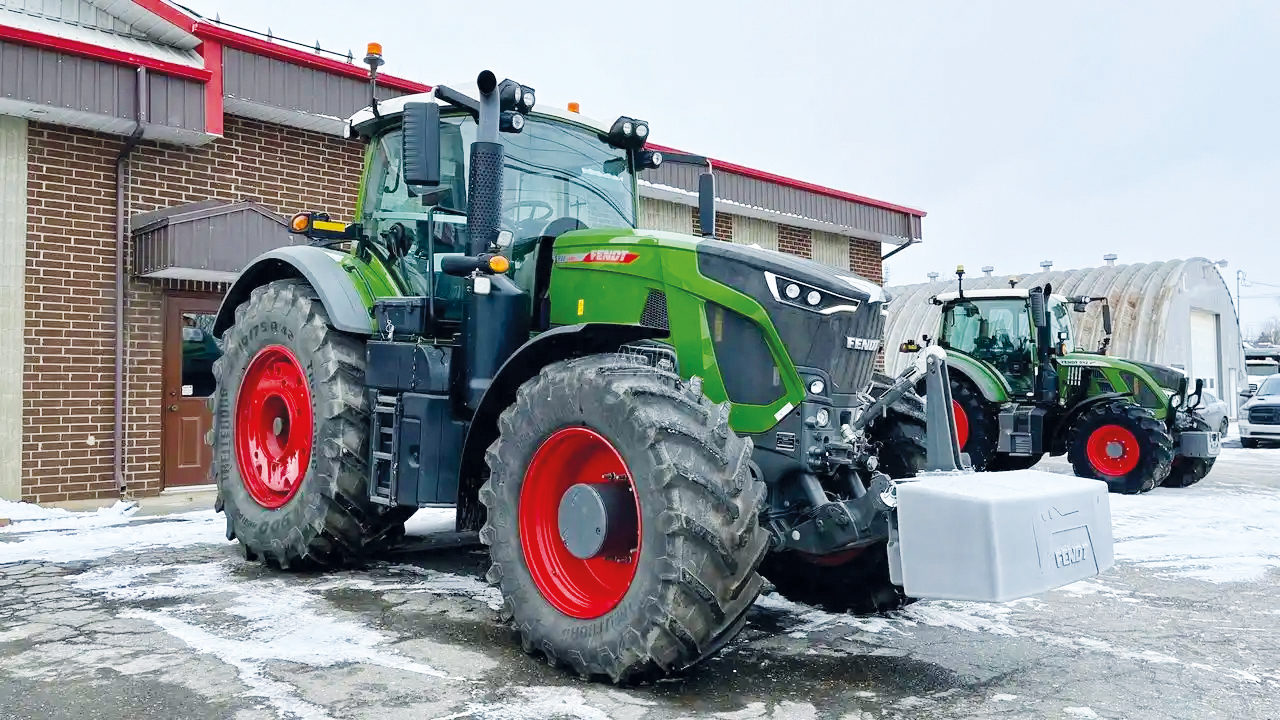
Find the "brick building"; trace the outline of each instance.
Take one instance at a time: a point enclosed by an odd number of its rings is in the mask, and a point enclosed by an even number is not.
[[[290,243],[282,220],[295,210],[322,208],[338,218],[352,216],[361,161],[360,144],[344,138],[343,119],[367,103],[365,68],[349,58],[279,41],[190,14],[160,0],[0,0],[0,419],[0,498],[48,502],[144,495],[207,482],[208,452],[202,441],[209,422],[201,389],[183,384],[182,365],[191,358],[186,327],[207,325],[235,270],[182,261],[154,240],[165,227],[181,223],[278,223],[280,244]],[[880,282],[882,248],[919,242],[921,212],[713,160],[718,196],[717,236],[814,258]],[[696,232],[696,169],[663,166],[643,182],[642,226]],[[381,97],[426,91],[421,83],[381,75]],[[241,263],[257,253],[246,247]]]

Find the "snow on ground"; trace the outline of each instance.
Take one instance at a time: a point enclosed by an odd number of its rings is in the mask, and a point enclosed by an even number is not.
[[[0,564],[35,561],[42,562],[73,562],[99,559],[119,552],[143,550],[157,547],[180,548],[203,544],[225,543],[225,517],[210,510],[198,511],[144,519],[133,518],[131,509],[128,513],[75,513],[69,517],[55,516],[51,518],[17,522],[0,530]]]
[[[268,676],[267,663],[285,662],[317,667],[354,662],[446,679],[448,674],[412,660],[384,646],[394,639],[367,626],[360,617],[338,611],[325,602],[318,589],[279,578],[245,580],[232,574],[233,561],[209,564],[132,566],[98,568],[75,577],[70,584],[81,591],[126,604],[162,598],[187,600],[182,604],[155,610],[136,607],[123,610],[118,617],[150,621],[198,653],[212,655],[237,669],[240,678],[250,689],[250,694],[264,698],[281,713],[303,718],[328,718],[325,710],[302,699],[293,687]]]
[[[137,509],[136,504],[118,501],[114,505],[87,512],[73,512],[60,508],[46,507],[31,503],[0,500],[0,519],[10,520],[13,524],[0,528],[0,533],[9,532],[26,532],[36,529],[74,529],[92,524],[99,525],[126,523]]]
[[[1161,488],[1136,496],[1111,494],[1110,499],[1117,559],[1155,570],[1161,576],[1190,578],[1215,583],[1260,581],[1269,569],[1280,566],[1280,492],[1267,487],[1217,483],[1181,489]]]

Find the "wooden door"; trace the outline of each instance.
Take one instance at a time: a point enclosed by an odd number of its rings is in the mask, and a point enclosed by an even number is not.
[[[204,438],[211,427],[212,416],[207,403],[214,390],[213,361],[221,355],[220,343],[210,334],[219,304],[219,297],[166,296],[163,349],[162,462],[163,485],[167,488],[210,483],[209,473],[212,453]]]

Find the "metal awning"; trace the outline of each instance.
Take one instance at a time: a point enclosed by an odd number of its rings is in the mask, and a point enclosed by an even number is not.
[[[264,206],[251,201],[205,200],[132,216],[130,224],[134,245],[134,271],[137,276],[156,279],[176,279],[213,282],[232,282],[249,261],[260,254],[279,247],[305,242],[289,232],[286,219]]]

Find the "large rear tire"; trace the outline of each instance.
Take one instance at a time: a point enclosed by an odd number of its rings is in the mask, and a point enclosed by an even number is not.
[[[767,489],[749,470],[752,442],[735,435],[728,426],[728,405],[714,405],[701,394],[701,381],[681,382],[678,376],[637,362],[627,355],[606,354],[557,362],[520,387],[515,402],[499,416],[499,437],[485,454],[492,473],[479,492],[487,513],[480,539],[489,546],[492,564],[487,577],[504,595],[504,612],[521,635],[523,648],[589,677],[605,676],[615,683],[642,681],[688,668],[717,651],[739,632],[763,582],[756,570],[767,549],[767,534],[758,521]],[[603,512],[609,527],[629,528],[620,538],[607,529],[602,533],[612,550],[585,558],[568,550],[577,527],[560,526],[556,509],[571,489],[592,486],[603,496],[611,483],[632,491]]]
[[[1178,455],[1174,457],[1169,474],[1162,483],[1163,487],[1184,488],[1195,484],[1208,475],[1215,463],[1216,458],[1195,458]],[[1189,430],[1207,432],[1211,431],[1209,423],[1201,418],[1190,418],[1190,422],[1183,420],[1186,425],[1185,430]]]
[[[1173,461],[1173,440],[1166,428],[1149,410],[1133,403],[1114,400],[1100,403],[1084,412],[1073,427],[1068,456],[1076,475],[1106,482],[1111,492],[1129,494],[1147,492],[1165,480]]]
[[[368,413],[363,384],[365,357],[362,339],[332,329],[318,295],[306,282],[292,279],[276,281],[254,289],[248,301],[237,308],[235,322],[223,335],[224,353],[213,365],[218,388],[212,398],[213,426],[208,439],[214,450],[211,474],[217,489],[216,509],[226,514],[227,538],[239,540],[248,558],[262,557],[282,568],[347,565],[359,562],[403,532],[403,523],[416,508],[387,508],[369,501],[367,444]]]

